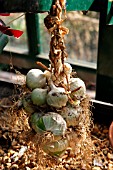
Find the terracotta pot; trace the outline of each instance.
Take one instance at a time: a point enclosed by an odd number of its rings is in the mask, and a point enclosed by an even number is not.
[[[109,138],[112,148],[113,146],[113,122],[112,122],[109,128]]]

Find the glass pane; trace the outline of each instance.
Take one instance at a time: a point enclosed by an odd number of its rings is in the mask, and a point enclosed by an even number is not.
[[[98,39],[99,19],[99,13],[93,12],[88,12],[87,15],[83,15],[83,14],[84,13],[75,11],[73,12],[67,12],[67,18],[64,22],[63,25],[67,27],[69,30],[69,34],[65,36],[65,43],[68,55],[68,57],[69,61],[76,62],[76,61],[83,62],[89,62],[96,63],[97,61],[97,57]],[[41,35],[42,49],[44,53],[49,53],[49,48],[50,36],[48,32],[43,23],[44,18],[47,14],[47,13],[45,14],[40,14],[40,27]]]
[[[41,44],[42,52],[45,53],[49,53],[49,44],[50,46],[49,42],[50,44],[50,39],[51,37],[48,32],[47,29],[44,24],[44,18],[49,14],[47,13],[41,13],[43,14],[38,14],[39,16],[40,32],[40,34],[41,38],[40,36]]]
[[[15,52],[20,53],[24,53],[28,51],[27,38],[26,31],[25,16],[24,14],[20,13],[11,13],[13,14],[9,14],[11,15],[6,17],[1,17],[1,18],[6,25],[11,27],[13,29],[22,30],[24,32],[20,38],[18,38],[18,39],[12,36],[10,37],[9,35],[9,41],[5,48],[4,49],[6,50]]]

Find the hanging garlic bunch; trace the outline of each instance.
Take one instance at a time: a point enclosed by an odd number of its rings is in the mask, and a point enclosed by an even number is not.
[[[27,73],[26,80],[27,86],[32,90],[30,99],[28,100],[31,105],[35,106],[36,112],[32,107],[30,111],[32,115],[29,122],[31,127],[35,132],[39,134],[39,139],[44,137],[41,147],[47,154],[54,156],[60,156],[65,151],[68,146],[72,146],[70,140],[74,142],[74,148],[76,148],[78,143],[78,136],[74,130],[77,126],[79,127],[82,115],[84,114],[82,103],[84,98],[86,97],[86,88],[84,83],[81,79],[77,78],[72,78],[72,69],[71,65],[64,62],[67,57],[66,49],[64,41],[64,34],[68,34],[69,30],[62,25],[64,18],[62,18],[62,9],[64,9],[64,14],[66,18],[65,3],[67,2],[64,0],[55,0],[54,4],[50,12],[44,20],[45,25],[50,33],[51,37],[49,57],[50,65],[48,69],[43,63],[39,62],[36,63],[44,69],[45,69],[44,73],[38,69],[32,69]],[[67,133],[69,131],[69,137],[68,137]],[[45,109],[47,111],[45,114]],[[75,128],[70,128],[73,126]],[[83,128],[84,130],[84,125]],[[74,131],[74,136],[73,134]]]
[[[64,88],[58,87],[56,87],[51,81],[51,86],[50,84],[51,90],[50,91],[47,95],[47,104],[51,106],[56,108],[60,108],[66,105],[67,101],[68,101],[68,97],[66,93]]]
[[[70,81],[70,86],[71,94],[71,98],[75,100],[80,100],[84,98],[85,98],[86,94],[86,87],[84,82],[79,78],[71,78]]]
[[[40,88],[42,88],[46,86],[46,78],[43,72],[39,69],[32,69],[27,73],[26,78],[26,82],[27,86],[31,89]]]

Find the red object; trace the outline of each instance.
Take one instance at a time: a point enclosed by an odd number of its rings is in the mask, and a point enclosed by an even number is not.
[[[0,16],[10,16],[10,13],[0,13]]]
[[[1,22],[0,24],[0,31],[5,34],[10,36],[14,36],[15,38],[19,38],[23,33],[24,32],[20,30],[16,30],[12,29],[8,26],[1,25],[3,24]]]

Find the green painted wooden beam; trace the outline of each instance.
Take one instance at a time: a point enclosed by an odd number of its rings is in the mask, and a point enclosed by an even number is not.
[[[109,0],[108,1],[107,14],[106,24],[107,23],[109,25],[113,25],[113,1]]]
[[[66,5],[67,12],[68,11],[83,10],[89,10],[92,5],[93,4],[95,0],[67,0]],[[38,0],[39,2],[39,9],[41,9],[43,11],[49,11],[52,5],[53,1],[54,0]]]
[[[53,0],[0,0],[0,12],[38,12],[36,13],[40,12],[49,11],[53,2],[55,1]],[[98,10],[98,6],[102,6],[103,1],[106,1],[104,0],[67,0],[67,9],[68,11],[81,10],[88,10],[93,7],[94,7],[95,10],[97,8]],[[96,5],[95,8],[93,4],[97,4]]]
[[[41,53],[41,49],[40,38],[40,34],[39,23],[39,19],[38,14],[31,13],[31,14],[28,13],[25,15],[26,21],[27,32],[28,38],[29,54],[32,54],[32,57],[36,55]]]

